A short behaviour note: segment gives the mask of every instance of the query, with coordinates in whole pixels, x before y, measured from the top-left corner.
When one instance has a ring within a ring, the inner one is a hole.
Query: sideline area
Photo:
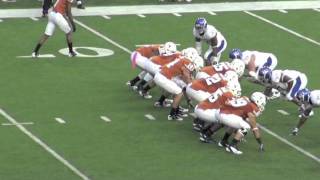
[[[179,13],[209,12],[236,11],[246,11],[269,10],[279,10],[302,9],[315,9],[320,8],[320,1],[318,0],[312,1],[284,1],[262,2],[255,2],[219,3],[186,4],[162,5],[150,5],[128,6],[110,6],[88,7],[84,10],[73,8],[73,16],[90,16],[113,15],[119,15],[142,14],[156,14]],[[37,17],[41,17],[41,7],[35,9],[6,9],[0,10],[0,18],[14,18]]]

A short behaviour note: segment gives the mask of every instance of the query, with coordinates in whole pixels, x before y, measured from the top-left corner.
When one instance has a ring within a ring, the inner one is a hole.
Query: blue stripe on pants
[[[290,96],[293,98],[295,98],[296,93],[299,91],[301,84],[301,80],[299,76],[298,78],[297,76],[296,81],[293,87],[292,86],[292,90]]]

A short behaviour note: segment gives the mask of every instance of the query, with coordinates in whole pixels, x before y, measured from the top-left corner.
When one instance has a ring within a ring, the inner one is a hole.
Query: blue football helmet
[[[262,67],[264,68],[259,69],[258,74],[258,79],[263,82],[266,83],[270,83],[271,81],[272,74],[272,70],[271,69],[267,67]]]
[[[234,50],[233,48],[229,54],[229,58],[233,60],[234,59],[242,59],[242,53],[240,49],[236,48]]]
[[[299,90],[296,95],[296,97],[299,101],[304,102],[309,102],[311,96],[311,92],[306,88]]]
[[[199,19],[198,17],[195,23],[195,29],[201,34],[203,34],[206,30],[207,26],[207,22],[205,18],[201,17]]]

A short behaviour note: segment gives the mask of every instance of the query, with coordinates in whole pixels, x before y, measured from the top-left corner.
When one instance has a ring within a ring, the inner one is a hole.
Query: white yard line
[[[144,115],[147,119],[152,120],[156,120],[156,118],[150,114],[146,114]]]
[[[155,43],[153,44],[138,44],[134,46],[137,47],[141,47],[155,45],[165,45],[161,43]],[[182,45],[178,43],[177,45],[176,43],[176,46],[180,46]]]
[[[101,17],[103,17],[105,19],[110,20],[112,18],[106,15],[102,15]]]
[[[55,55],[51,54],[38,54],[40,55],[36,58],[55,58]],[[26,56],[17,56],[17,58],[32,58],[32,56],[30,55]]]
[[[54,119],[56,120],[56,121],[61,124],[65,124],[67,122],[61,118],[58,117]]]
[[[0,18],[0,22],[3,22],[2,18],[1,20]]]
[[[108,123],[111,122],[111,119],[105,116],[100,116],[100,118],[104,121]]]
[[[44,142],[32,133],[22,125],[20,124],[12,117],[2,109],[0,109],[0,114],[13,124],[15,124],[17,128],[39,145],[46,151],[68,168],[77,175],[84,180],[90,180],[90,178],[88,177],[79,170],[56,152],[51,148]]]
[[[74,22],[81,26],[82,27],[86,29],[94,34],[110,43],[126,52],[130,54],[132,53],[132,51],[119,44],[111,39],[105,36],[99,32],[93,29],[79,21],[75,19],[74,18]]]
[[[281,109],[280,109],[276,111],[284,115],[291,115],[289,113]]]
[[[288,13],[288,11],[281,9],[277,11],[280,11],[278,12],[284,13]]]
[[[300,147],[288,141],[287,139],[283,138],[270,130],[263,126],[259,124],[259,127],[264,131],[276,138],[282,142],[286,144],[303,154],[309,157],[319,163],[320,163],[320,159],[316,156],[307,151]]]
[[[182,15],[178,13],[172,13],[174,16],[181,17]]]
[[[39,19],[35,17],[30,17],[31,20],[35,21],[39,21]]]
[[[142,14],[138,14],[136,15],[142,18],[146,18],[146,16]]]
[[[208,14],[213,15],[217,15],[215,12],[209,11]]]
[[[17,124],[24,125],[32,125],[35,123],[31,122],[20,122]],[[0,125],[5,126],[16,126],[16,124],[10,123],[3,123]]]
[[[283,30],[300,38],[310,42],[319,46],[320,46],[320,42],[318,42],[301,34],[298,33],[285,27],[278,24],[269,20],[258,15],[251,12],[245,11],[243,11],[249,15],[259,19],[276,27]]]
[[[316,9],[312,9],[315,11],[320,12],[320,9],[314,8]]]
[[[125,6],[110,6],[88,7],[84,10],[73,8],[72,11],[74,16],[91,16],[114,15],[118,15],[155,14],[185,13],[194,13],[203,12],[205,13],[211,11],[215,12],[238,11],[246,11],[269,10],[273,10],[284,9],[288,10],[293,9],[309,9],[320,8],[320,0],[313,0],[311,1],[286,1],[252,2],[233,2],[217,3],[183,4],[161,5],[147,5]],[[4,9],[0,10],[0,18],[10,18],[19,17],[23,18],[30,17],[41,17],[42,14],[39,8],[33,9]]]

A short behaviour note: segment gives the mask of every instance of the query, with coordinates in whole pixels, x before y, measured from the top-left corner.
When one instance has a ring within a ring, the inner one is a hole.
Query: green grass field
[[[171,179],[193,180],[198,179],[251,179],[268,180],[272,179],[291,180],[316,180],[320,178],[319,163],[282,142],[267,133],[261,133],[265,144],[266,152],[259,154],[257,145],[251,133],[246,137],[247,141],[239,146],[245,153],[240,156],[231,155],[214,144],[203,144],[198,141],[198,134],[192,130],[192,119],[188,118],[181,122],[171,122],[167,120],[168,109],[155,109],[152,104],[160,93],[158,89],[152,90],[153,100],[144,100],[126,87],[125,82],[137,74],[139,70],[132,70],[129,61],[129,54],[78,25],[77,31],[74,35],[74,45],[79,47],[83,46],[105,48],[114,51],[114,55],[100,58],[69,58],[57,52],[66,46],[63,33],[57,29],[55,34],[41,50],[40,54],[54,54],[56,58],[18,58],[17,56],[31,55],[32,50],[44,30],[47,20],[32,21],[30,18],[4,19],[0,24],[0,70],[0,107],[19,122],[34,122],[23,126],[91,179],[133,180],[150,179],[156,180]],[[171,15],[147,15],[146,19],[131,15],[111,16],[110,21],[100,17],[75,17],[81,22],[115,41],[129,50],[134,50],[136,44],[160,43],[171,41],[181,44],[180,49],[194,45],[191,30],[196,17],[203,16],[223,33],[228,41],[228,46],[222,58],[227,60],[227,54],[232,48],[251,49],[272,52],[279,58],[278,68],[296,69],[308,74],[308,87],[312,89],[319,88],[319,46],[273,26],[242,12],[222,12],[214,16],[203,13],[182,14],[181,18]],[[0,125],[0,179],[9,180],[60,180],[82,179],[74,173],[14,126]],[[320,143],[318,130],[320,126],[319,110],[315,110],[315,116],[310,119],[297,137],[289,136],[290,131],[295,125],[298,119],[297,107],[291,103],[275,100],[268,104],[264,113],[258,121],[263,125],[277,134],[316,156],[320,157]],[[289,10],[287,14],[276,11],[260,11],[254,13],[319,42],[319,26],[320,13],[312,10]],[[242,88],[245,95],[262,88],[243,80]],[[143,116],[150,113],[157,119],[153,122]],[[106,116],[112,120],[108,123],[101,120],[99,116]],[[7,118],[0,116],[0,124],[9,123]],[[276,111],[282,109],[290,113],[287,117]],[[64,119],[67,123],[61,124],[54,120],[58,117]],[[94,52],[82,50],[80,52],[94,55]],[[215,137],[220,139],[221,133]]]

